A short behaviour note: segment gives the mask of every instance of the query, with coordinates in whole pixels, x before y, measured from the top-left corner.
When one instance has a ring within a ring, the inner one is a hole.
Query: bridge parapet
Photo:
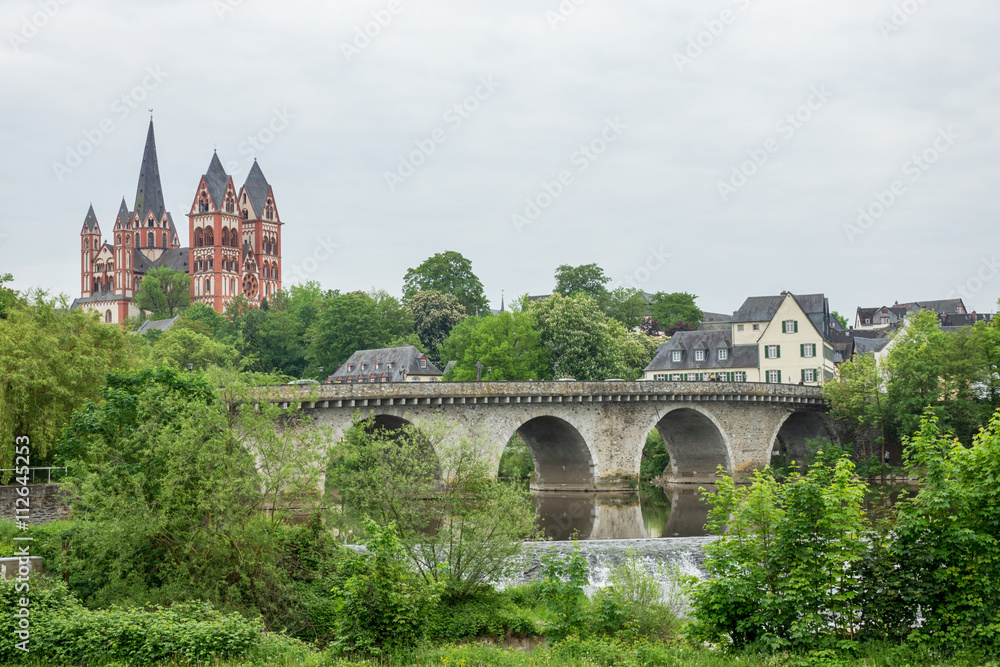
[[[821,388],[807,386],[757,383],[620,381],[608,382],[547,381],[537,382],[485,382],[394,383],[353,383],[271,387],[265,390],[266,400],[283,403],[302,401],[307,408],[328,408],[422,405],[485,405],[563,403],[607,403],[667,401],[775,403],[794,404],[797,409],[826,409]]]

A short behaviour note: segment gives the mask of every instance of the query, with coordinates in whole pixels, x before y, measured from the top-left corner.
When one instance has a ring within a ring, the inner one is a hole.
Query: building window
[[[419,366],[422,370],[427,368],[427,361],[425,358],[421,358],[419,362]]]
[[[871,324],[871,320],[870,318],[866,318],[865,320],[865,324]]]
[[[733,382],[746,382],[746,372],[733,372]]]
[[[671,359],[673,363],[677,363],[681,362],[682,358],[682,351],[676,350],[671,352]]]
[[[759,331],[760,325],[758,324],[753,324],[752,326],[752,330],[755,331]]]
[[[361,365],[361,369],[362,371],[366,369],[367,365],[367,362],[362,362]]]
[[[798,333],[798,325],[797,321],[791,320],[787,320],[783,322],[783,329],[784,333],[789,334]]]
[[[720,348],[717,352],[717,359],[720,361],[724,361],[728,359],[728,348]]]
[[[105,322],[107,323],[111,323],[112,321],[112,312],[110,309],[106,311],[105,316]]]
[[[737,331],[739,332],[743,332],[744,330],[744,326],[743,324],[739,324],[738,326],[737,324]]]
[[[767,383],[781,383],[781,372],[777,370],[771,370],[767,372]]]
[[[811,358],[816,356],[816,348],[815,344],[801,344],[801,356],[805,358]]]
[[[803,369],[802,374],[802,381],[808,383],[812,383],[816,381],[815,369]]]
[[[147,235],[147,247],[155,247],[155,242],[154,233],[152,232],[148,232]]]
[[[696,350],[695,353],[695,361],[704,361],[705,359],[705,351],[703,350]]]
[[[163,249],[167,249],[167,235],[164,233],[161,240],[161,245]]]
[[[682,381],[683,377],[682,374],[673,374],[673,378],[672,376],[673,381]]]
[[[765,359],[775,359],[780,358],[780,345],[766,345],[765,348]]]
[[[881,317],[881,323],[884,324],[888,324],[889,322],[889,318],[888,316],[885,316]]]

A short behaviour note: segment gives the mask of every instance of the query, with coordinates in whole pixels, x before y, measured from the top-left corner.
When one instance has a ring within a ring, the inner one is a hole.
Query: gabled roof
[[[955,299],[937,300],[913,302],[902,304],[896,304],[896,307],[900,307],[905,308],[909,311],[930,310],[942,315],[956,313],[963,313],[967,311],[961,298]]]
[[[668,341],[660,345],[652,362],[646,367],[645,371],[666,371],[703,370],[757,367],[759,360],[758,345],[732,345],[731,330],[700,330],[675,333]],[[698,349],[709,349],[705,361],[695,362],[691,353]],[[725,348],[729,350],[726,360],[718,360],[716,349]],[[678,350],[685,352],[680,362],[672,362],[672,352]]]
[[[255,214],[259,217],[263,215],[263,211],[266,200],[270,192],[271,188],[255,159],[243,187],[246,191]]]
[[[150,121],[137,189],[134,210],[142,219],[151,210],[158,221],[165,211],[164,200],[158,167],[154,133],[152,119]]]
[[[875,353],[881,351],[889,342],[890,338],[872,338],[858,337],[854,339],[854,350],[855,354],[862,354]]]
[[[97,218],[91,203],[84,221],[82,233],[100,233],[100,230]]]
[[[209,195],[216,210],[223,208],[225,191],[230,179],[218,157],[217,153],[213,153],[208,169],[204,175]]]
[[[160,256],[155,260],[151,260],[146,257],[139,248],[133,248],[133,271],[139,274],[143,274],[154,268],[167,267],[189,274],[190,252],[190,248],[171,248],[164,250]]]
[[[138,329],[134,333],[141,335],[149,331],[154,330],[165,331],[171,327],[180,317],[180,314],[172,318],[157,320],[148,320],[142,323]]]
[[[744,302],[738,311],[735,312],[732,319],[733,322],[761,322],[770,321],[774,316],[785,298],[784,294],[779,296],[748,297]]]
[[[412,345],[399,347],[357,351],[343,365],[329,376],[336,382],[357,382],[360,375],[365,383],[369,381],[369,377],[374,374],[376,380],[380,380],[383,373],[387,382],[404,382],[407,375],[440,377],[443,373],[427,359],[425,355]],[[425,368],[420,367],[421,358],[426,361]]]

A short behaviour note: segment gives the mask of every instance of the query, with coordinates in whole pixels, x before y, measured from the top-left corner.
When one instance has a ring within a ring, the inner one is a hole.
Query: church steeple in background
[[[160,178],[156,150],[153,122],[151,117],[149,125],[139,177],[135,201],[134,212],[140,219],[144,219],[151,212],[156,220],[160,219],[166,211]]]

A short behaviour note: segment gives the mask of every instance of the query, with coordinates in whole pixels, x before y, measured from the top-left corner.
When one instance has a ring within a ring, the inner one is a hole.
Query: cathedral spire
[[[93,208],[92,204],[91,204],[84,221],[82,234],[91,234],[95,233],[99,234],[100,230],[96,215]]]
[[[139,216],[144,217],[151,211],[158,220],[165,211],[165,207],[158,166],[156,151],[153,123],[151,118],[149,126],[138,183],[134,210]]]

